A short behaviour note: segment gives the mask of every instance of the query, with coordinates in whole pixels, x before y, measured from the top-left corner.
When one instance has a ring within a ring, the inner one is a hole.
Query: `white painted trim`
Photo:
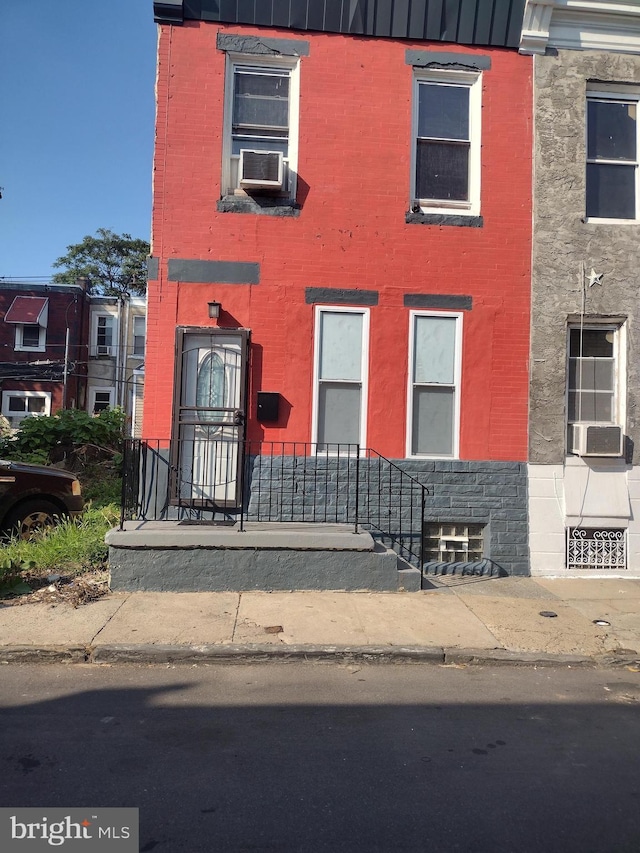
[[[114,386],[91,386],[89,389],[89,401],[88,412],[93,415],[96,399],[96,393],[109,393],[109,407],[113,408],[115,401],[115,392],[116,390]]]
[[[640,5],[635,2],[618,2],[603,0],[527,0],[521,33],[520,52],[528,54],[544,54],[547,47],[583,50],[600,50],[627,53],[640,53]]]
[[[14,351],[19,352],[46,352],[46,334],[47,330],[46,325],[32,324],[15,324],[15,336]],[[38,346],[25,346],[23,343],[23,334],[25,325],[32,326],[37,326],[39,329],[39,341]]]
[[[51,404],[52,396],[51,392],[31,390],[22,390],[6,389],[2,391],[2,407],[1,412],[5,417],[19,419],[31,417],[47,416],[51,414]],[[8,402],[10,397],[16,397],[24,399],[33,398],[44,398],[45,402],[45,410],[41,413],[17,412],[9,410]]]
[[[288,156],[283,160],[288,166],[287,172],[289,184],[287,194],[291,199],[295,199],[296,193],[298,166],[300,82],[300,57],[245,55],[227,53],[226,58],[222,150],[221,195],[226,195],[231,187],[232,131],[234,76],[236,67],[263,68],[270,70],[281,70],[289,72],[289,139]]]
[[[462,358],[463,316],[461,312],[414,310],[409,313],[409,342],[408,363],[409,361],[407,392],[406,445],[406,458],[425,459],[459,459],[460,425]],[[426,454],[417,454],[412,452],[413,438],[413,402],[414,378],[415,320],[419,317],[448,317],[456,319],[455,334],[454,394],[453,447],[453,453],[447,456]]]
[[[322,313],[344,313],[359,314],[363,317],[362,330],[361,391],[359,442],[362,449],[366,448],[368,401],[369,346],[370,318],[370,312],[368,308],[342,305],[335,306],[327,305],[316,305],[314,313],[314,345],[313,368],[312,416],[311,427],[311,442],[316,445],[318,438],[319,390],[320,320]]]
[[[481,126],[482,106],[482,73],[465,71],[414,69],[412,89],[412,131],[410,193],[410,206],[419,201],[421,212],[427,214],[431,213],[470,216],[480,216],[481,200],[481,148],[482,130]],[[418,135],[419,101],[419,84],[424,83],[441,83],[469,87],[469,198],[468,202],[452,202],[440,203],[436,200],[416,199],[417,139]]]

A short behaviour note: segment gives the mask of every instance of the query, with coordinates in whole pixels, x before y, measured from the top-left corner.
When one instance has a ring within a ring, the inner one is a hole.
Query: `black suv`
[[[22,538],[29,538],[36,530],[53,525],[60,518],[72,518],[81,514],[84,507],[79,480],[72,473],[54,468],[0,460],[0,530],[6,534],[18,535]]]

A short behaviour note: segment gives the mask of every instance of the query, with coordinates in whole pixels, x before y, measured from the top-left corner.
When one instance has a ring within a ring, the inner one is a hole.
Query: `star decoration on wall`
[[[603,274],[597,274],[592,266],[590,273],[588,277],[588,286],[592,287],[595,285],[602,285]]]

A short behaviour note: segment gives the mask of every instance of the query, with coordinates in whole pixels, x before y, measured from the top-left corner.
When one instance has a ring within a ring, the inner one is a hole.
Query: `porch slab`
[[[389,591],[419,589],[420,577],[418,570],[409,570],[394,552],[375,542],[368,532],[356,532],[353,526],[336,524],[267,523],[248,522],[243,533],[238,526],[196,525],[177,522],[130,522],[121,530],[112,530],[107,535],[112,589],[116,591],[172,591],[176,592],[272,590],[356,590]]]
[[[146,548],[157,549],[172,548],[249,549],[253,548],[268,549],[364,551],[373,551],[375,544],[370,534],[362,530],[356,533],[354,525],[265,522],[245,522],[243,532],[238,523],[231,525],[174,521],[129,521],[124,523],[123,530],[113,529],[106,534],[105,541],[110,546],[121,548]]]

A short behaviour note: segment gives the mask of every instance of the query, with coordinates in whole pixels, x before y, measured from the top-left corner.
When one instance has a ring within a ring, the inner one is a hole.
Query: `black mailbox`
[[[257,419],[261,422],[277,422],[279,419],[280,394],[276,392],[259,392],[257,394]]]

